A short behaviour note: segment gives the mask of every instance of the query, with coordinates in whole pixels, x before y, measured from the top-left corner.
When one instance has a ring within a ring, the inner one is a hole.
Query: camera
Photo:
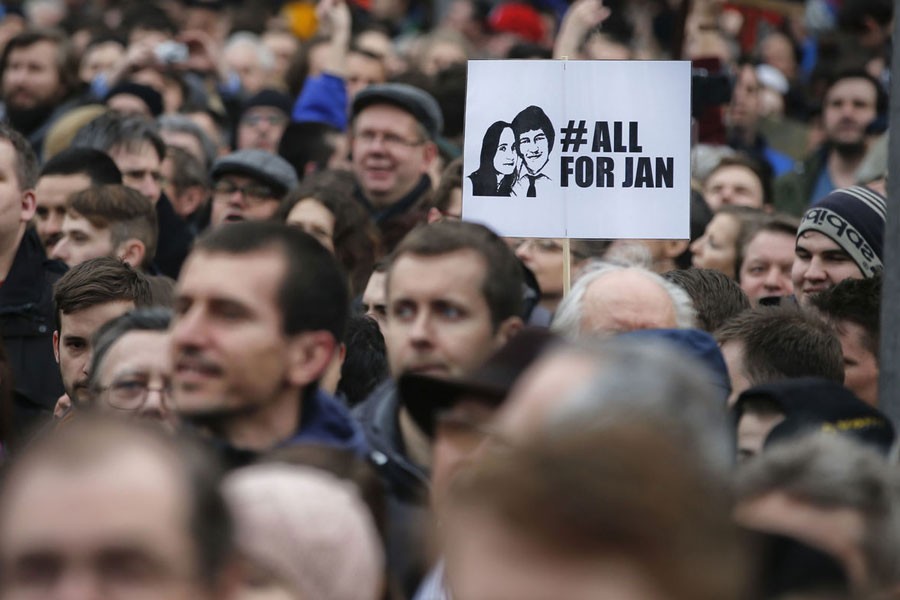
[[[186,61],[189,55],[188,47],[184,44],[169,40],[158,44],[154,49],[154,54],[159,62],[165,64],[180,63]]]

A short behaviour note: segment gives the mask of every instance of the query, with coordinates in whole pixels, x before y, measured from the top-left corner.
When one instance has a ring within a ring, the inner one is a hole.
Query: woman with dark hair
[[[512,185],[516,179],[516,169],[517,155],[515,147],[515,136],[511,125],[503,121],[498,121],[491,125],[487,130],[483,139],[479,168],[468,176],[472,183],[474,196],[510,196]]]

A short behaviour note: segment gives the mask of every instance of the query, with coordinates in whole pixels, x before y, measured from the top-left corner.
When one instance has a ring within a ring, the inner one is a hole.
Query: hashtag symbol
[[[560,132],[562,135],[562,151],[567,152],[571,151],[576,152],[580,149],[581,145],[587,143],[587,129],[585,120],[579,121],[577,127],[574,120],[569,120],[567,127],[561,128]]]

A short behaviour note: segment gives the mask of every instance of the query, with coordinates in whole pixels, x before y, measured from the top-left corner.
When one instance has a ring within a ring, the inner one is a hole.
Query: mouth
[[[438,363],[429,363],[425,364],[416,365],[409,367],[406,371],[406,373],[422,375],[437,376],[445,377],[449,376],[449,371],[446,365]]]
[[[179,384],[189,387],[213,379],[220,377],[223,373],[222,369],[214,363],[206,359],[194,357],[179,359],[175,365],[175,377]]]
[[[234,213],[229,213],[224,217],[224,222],[237,222],[244,221],[245,219],[242,214]]]

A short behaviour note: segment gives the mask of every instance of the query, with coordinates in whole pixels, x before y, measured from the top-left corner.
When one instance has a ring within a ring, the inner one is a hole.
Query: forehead
[[[105,323],[135,308],[133,300],[117,300],[98,304],[68,313],[60,312],[60,333],[86,337],[91,337],[96,330]]]
[[[757,255],[788,254],[792,259],[795,241],[795,237],[787,232],[771,231],[761,231],[753,237],[747,245],[745,254],[749,257],[751,253]]]
[[[9,60],[24,59],[47,63],[52,63],[55,59],[58,48],[57,43],[47,40],[42,40],[29,45],[17,47],[10,51]]]
[[[435,256],[428,256],[406,253],[397,258],[391,268],[387,284],[387,294],[392,297],[406,296],[437,297],[450,293],[481,296],[487,269],[485,259],[475,250],[466,248]]]
[[[17,156],[14,148],[11,142],[5,139],[0,139],[0,173],[3,173],[4,179],[15,178],[16,183],[18,183],[17,174],[15,173]]]
[[[714,231],[719,234],[732,234],[736,235],[739,229],[740,224],[738,218],[728,213],[717,213],[710,222],[707,228],[710,231]]]
[[[807,231],[796,237],[796,246],[801,247],[811,253],[820,253],[830,251],[843,251],[840,245],[825,235],[817,231]]]
[[[149,141],[143,141],[129,146],[121,145],[114,146],[109,150],[108,154],[121,169],[146,168],[157,168],[161,161],[154,146]]]
[[[874,105],[877,95],[877,91],[872,82],[867,79],[859,77],[841,79],[833,85],[826,93],[826,97],[828,100],[840,97],[854,96],[855,97],[863,96],[869,98]]]
[[[267,306],[275,307],[278,293],[287,267],[284,257],[280,251],[273,247],[244,254],[231,254],[226,252],[198,250],[191,254],[185,264],[175,290],[179,296],[210,300],[222,299],[240,302],[259,308]]]
[[[43,176],[38,180],[35,191],[36,197],[38,204],[56,203],[61,204],[73,193],[87,189],[91,184],[90,178],[86,174],[80,173],[66,175],[47,175]]]
[[[104,232],[109,232],[109,228],[107,227],[102,228],[96,227],[85,217],[70,210],[66,213],[63,223],[63,230],[68,231],[79,231],[88,234],[95,235]]]
[[[707,181],[707,186],[718,183],[731,182],[753,185],[757,187],[761,187],[761,183],[756,175],[750,168],[739,165],[728,165],[716,169],[709,177]]]
[[[520,134],[520,137],[525,138],[532,138],[532,139],[540,137],[546,137],[545,132],[541,129],[530,129]]]
[[[278,108],[270,106],[258,106],[247,109],[242,116],[242,120],[252,116],[258,116],[262,117],[271,116],[276,116],[285,117],[285,112]]]
[[[101,380],[105,383],[123,373],[128,372],[159,372],[168,370],[168,354],[167,350],[168,334],[164,331],[129,331],[118,338],[108,350],[101,369]]]
[[[354,122],[354,130],[376,130],[408,132],[415,132],[418,124],[415,118],[409,113],[397,107],[386,104],[375,104],[364,109],[358,114]]]
[[[173,531],[187,545],[188,504],[186,490],[177,477],[174,463],[161,457],[150,448],[124,447],[116,452],[85,459],[90,462],[77,464],[59,458],[54,462],[38,459],[30,466],[40,467],[18,472],[15,485],[7,489],[0,514],[0,530],[2,534],[2,554],[8,559],[17,554],[31,552],[50,552],[78,555],[124,545],[158,545],[172,551]]]

